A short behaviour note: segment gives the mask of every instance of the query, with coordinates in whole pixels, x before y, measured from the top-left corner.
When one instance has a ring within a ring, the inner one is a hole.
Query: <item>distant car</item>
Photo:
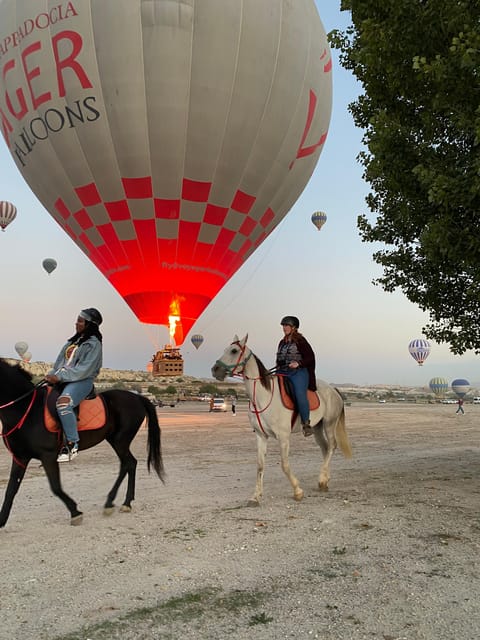
[[[217,411],[226,412],[227,410],[227,406],[224,398],[220,397],[216,397],[218,398],[214,398],[210,408],[210,411]]]
[[[378,402],[382,404],[386,403],[386,400],[384,399],[380,399]]]
[[[473,400],[473,404],[480,404],[480,397],[474,397]]]

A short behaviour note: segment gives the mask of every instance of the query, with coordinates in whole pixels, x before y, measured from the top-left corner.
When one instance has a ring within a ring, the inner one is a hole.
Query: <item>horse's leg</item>
[[[18,461],[18,462],[13,458],[11,467],[9,480],[5,494],[4,501],[0,513],[0,528],[4,527],[8,519],[12,506],[14,500],[26,471],[28,464],[30,460]]]
[[[336,448],[335,429],[335,423],[324,421],[320,429],[314,431],[317,442],[322,447],[323,461],[320,470],[318,486],[320,491],[327,492],[330,478],[330,465],[331,459]]]
[[[67,494],[63,490],[61,484],[59,466],[55,456],[55,459],[41,460],[51,489],[54,495],[58,497],[65,505],[70,513],[72,525],[78,525],[82,523],[83,517],[83,513],[78,510],[76,502]]]
[[[248,502],[248,506],[254,507],[258,507],[263,493],[263,480],[265,464],[265,460],[267,449],[267,438],[257,434],[257,469],[255,490],[253,495]]]
[[[301,501],[304,496],[304,492],[300,486],[297,478],[291,470],[289,460],[290,438],[290,434],[279,437],[281,461],[281,466],[283,471],[291,483],[293,489],[294,499],[297,501]]]
[[[114,502],[119,488],[126,475],[128,475],[127,488],[126,496],[122,506],[120,508],[121,512],[131,512],[131,503],[135,497],[135,491],[136,471],[137,461],[128,448],[125,452],[124,447],[121,448],[113,442],[109,442],[117,454],[120,460],[120,469],[119,474],[112,488],[108,494],[104,507],[104,515],[110,515],[114,509]]]

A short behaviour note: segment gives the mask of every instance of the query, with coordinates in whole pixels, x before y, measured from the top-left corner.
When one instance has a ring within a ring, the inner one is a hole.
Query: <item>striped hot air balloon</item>
[[[327,215],[323,212],[319,211],[312,214],[311,219],[312,222],[319,231],[323,226],[327,220]]]
[[[200,334],[195,334],[191,337],[191,341],[197,350],[200,347],[204,340],[203,336]]]
[[[16,207],[11,203],[7,201],[0,201],[0,226],[3,232],[6,228],[15,218],[17,213]]]
[[[457,396],[457,397],[462,398],[469,392],[470,388],[470,384],[468,380],[464,379],[454,379],[451,384],[452,389]]]
[[[443,397],[448,389],[449,385],[448,380],[445,378],[439,377],[435,377],[430,380],[429,384],[430,390],[434,393],[436,397]]]
[[[408,350],[410,354],[421,367],[430,353],[430,345],[428,341],[424,339],[415,339],[410,342],[408,346]]]

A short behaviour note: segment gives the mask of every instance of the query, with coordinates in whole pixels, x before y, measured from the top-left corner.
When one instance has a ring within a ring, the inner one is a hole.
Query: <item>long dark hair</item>
[[[75,335],[68,339],[68,342],[80,345],[94,335],[101,343],[103,341],[103,337],[101,333],[97,324],[90,321],[86,321],[85,328],[82,333],[76,333]]]

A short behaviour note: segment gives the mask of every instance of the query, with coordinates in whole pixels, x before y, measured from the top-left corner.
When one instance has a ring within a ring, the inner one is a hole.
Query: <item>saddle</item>
[[[279,375],[277,376],[279,383],[280,394],[284,407],[293,411],[291,422],[292,428],[293,429],[298,414],[298,410],[294,398],[293,388],[291,383],[287,377],[283,375]],[[307,398],[309,403],[309,407],[312,411],[319,408],[320,404],[320,399],[316,391],[309,390],[307,392]]]
[[[78,417],[78,422],[77,427],[79,432],[85,430],[99,429],[106,425],[106,408],[102,397],[95,394],[94,387],[90,393],[80,404],[75,410]],[[61,431],[61,427],[56,408],[56,401],[62,391],[56,387],[47,387],[44,406],[44,424],[47,430],[51,432],[57,432]]]

